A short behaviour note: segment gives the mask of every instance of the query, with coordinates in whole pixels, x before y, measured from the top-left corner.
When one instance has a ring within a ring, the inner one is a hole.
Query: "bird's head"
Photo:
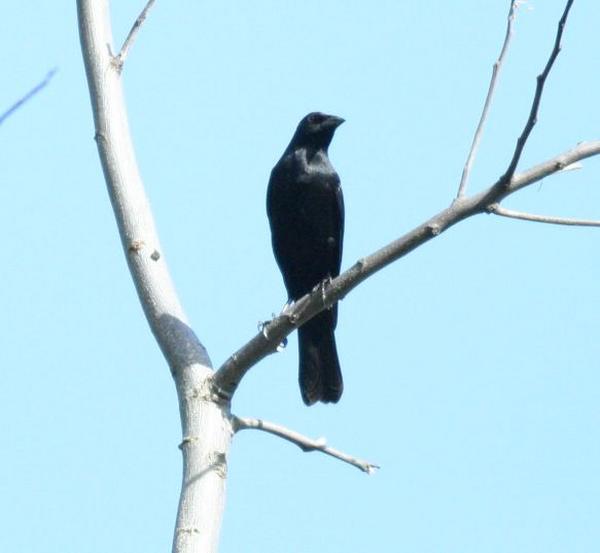
[[[318,112],[312,112],[305,116],[300,122],[292,141],[293,145],[313,147],[317,149],[327,149],[332,139],[336,128],[344,122],[343,118]]]

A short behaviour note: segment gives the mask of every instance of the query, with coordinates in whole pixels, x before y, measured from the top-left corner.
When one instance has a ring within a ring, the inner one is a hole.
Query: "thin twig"
[[[119,69],[121,71],[126,58],[131,47],[136,37],[150,10],[154,4],[156,0],[149,0],[144,8],[134,23],[119,52],[115,59],[115,63]]]
[[[233,427],[236,432],[240,430],[249,429],[254,429],[263,431],[272,434],[288,441],[296,445],[305,452],[319,451],[351,465],[368,474],[372,474],[376,470],[380,468],[379,466],[354,457],[327,446],[324,438],[320,438],[315,440],[280,425],[259,419],[249,418],[241,418],[233,416]]]
[[[504,217],[536,222],[561,225],[589,227],[600,227],[600,220],[594,220],[576,219],[559,217],[533,214],[507,209],[497,204],[493,204],[488,207],[489,212]]]
[[[495,91],[498,79],[512,36],[517,0],[511,0],[507,21],[506,33],[499,57],[493,66],[493,71],[483,109],[463,171],[457,195],[457,198],[464,196],[472,168],[479,146],[482,136],[484,127]]]
[[[558,23],[558,27],[554,45],[547,63],[542,73],[537,78],[535,94],[529,116],[522,133],[518,139],[516,147],[511,161],[507,170],[500,180],[506,185],[510,182],[515,172],[524,148],[531,132],[536,123],[541,99],[546,80],[561,49],[562,36],[569,12],[574,0],[568,0],[562,16]]]
[[[52,78],[56,73],[58,69],[55,68],[48,72],[44,79],[33,88],[10,107],[4,113],[0,114],[0,125],[11,115],[18,109],[26,102],[39,92],[45,87],[46,87]]]

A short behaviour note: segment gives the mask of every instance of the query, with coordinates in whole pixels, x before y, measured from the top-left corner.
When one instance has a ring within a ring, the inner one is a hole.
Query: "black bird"
[[[289,145],[271,172],[267,195],[267,212],[271,229],[274,254],[283,276],[289,300],[298,300],[325,279],[338,276],[340,271],[344,226],[344,207],[340,179],[328,159],[328,148],[337,127],[343,123],[344,119],[314,111],[301,120]],[[334,332],[337,322],[337,304],[330,309],[323,311],[299,328],[299,382],[303,400],[308,406],[320,400],[325,403],[338,401],[342,395],[343,383],[336,347]]]

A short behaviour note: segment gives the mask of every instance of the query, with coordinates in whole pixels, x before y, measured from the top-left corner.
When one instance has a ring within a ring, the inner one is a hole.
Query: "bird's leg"
[[[326,296],[327,288],[331,285],[332,279],[331,275],[329,275],[319,283],[313,290],[320,290],[321,294],[321,298],[324,306],[328,309],[330,309],[332,305],[327,305]]]
[[[278,316],[272,312],[271,315],[271,319],[266,321],[257,321],[257,328],[267,340],[269,340],[268,329],[268,325]],[[282,313],[285,314],[286,309],[289,309],[289,302],[283,307]]]
[[[293,299],[289,299],[284,305],[281,311],[281,315],[287,315],[292,309],[295,303]],[[286,336],[282,341],[282,342],[278,344],[277,348],[276,348],[279,353],[281,351],[287,346],[288,340]],[[266,323],[262,325],[261,330],[264,336],[267,340],[269,339],[267,330],[266,326],[268,325]],[[273,314],[273,318],[275,318],[275,314]]]
[[[326,305],[326,287],[331,281],[331,277],[329,276],[321,282],[321,298],[324,305]]]

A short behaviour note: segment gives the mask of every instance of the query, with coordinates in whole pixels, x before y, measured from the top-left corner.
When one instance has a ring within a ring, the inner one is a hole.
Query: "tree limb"
[[[590,220],[569,218],[541,215],[528,213],[504,208],[497,204],[491,204],[488,209],[489,212],[504,217],[535,222],[572,226],[595,227],[600,227],[600,220]]]
[[[323,287],[319,287],[297,301],[282,314],[276,317],[265,325],[262,331],[228,358],[213,376],[215,393],[225,398],[231,398],[244,375],[254,364],[275,351],[284,338],[306,321],[327,307],[344,298],[352,289],[372,275],[440,234],[462,220],[477,214],[490,212],[490,205],[496,204],[509,195],[550,175],[561,171],[569,165],[583,159],[600,154],[600,140],[578,144],[575,148],[516,175],[508,185],[504,184],[502,178],[486,190],[475,195],[455,200],[450,206],[401,237],[372,254],[359,260],[349,269]]]
[[[125,104],[119,71],[111,54],[112,37],[108,0],[77,0],[80,38],[94,117],[97,146],[127,262],[149,325],[171,369],[177,388],[184,441],[183,454],[183,479],[173,545],[174,553],[216,553],[225,497],[225,461],[229,450],[232,432],[227,403],[216,401],[207,383],[212,372],[210,360],[205,349],[189,326],[171,279],[139,172],[129,131]]]
[[[517,0],[511,0],[507,20],[507,26],[504,41],[498,58],[493,67],[492,75],[484,105],[480,120],[476,129],[471,148],[468,155],[463,171],[457,195],[457,198],[464,196],[472,168],[478,149],[483,134],[483,130],[495,91],[498,79],[513,33],[513,26],[517,4]]]
[[[554,45],[546,65],[542,73],[537,77],[534,98],[528,119],[521,135],[519,136],[515,150],[506,172],[500,180],[505,183],[509,183],[515,172],[524,148],[531,132],[537,121],[538,111],[546,80],[561,49],[561,42],[564,29],[573,1],[574,0],[568,0],[561,18],[558,23],[558,27]]]
[[[324,438],[314,439],[309,438],[299,433],[280,425],[259,419],[251,418],[242,418],[233,416],[233,427],[235,432],[246,429],[253,429],[260,430],[275,435],[296,445],[305,452],[319,451],[351,465],[368,474],[372,474],[376,470],[380,468],[379,466],[354,457],[327,446]]]
[[[129,130],[125,103],[119,74],[111,63],[111,57],[107,48],[112,42],[107,0],[79,0],[78,4],[81,41],[90,91],[96,132],[95,137],[108,189],[127,262],[148,322],[173,371],[191,361],[209,365],[208,355],[187,324],[187,319],[171,279],[139,171]]]
[[[488,189],[473,196],[459,196],[450,206],[408,233],[367,257],[360,260],[349,269],[330,282],[326,282],[296,302],[292,307],[265,325],[261,332],[227,359],[213,376],[213,391],[225,400],[230,400],[246,372],[261,359],[274,352],[286,336],[318,313],[341,299],[360,283],[376,272],[443,232],[460,221],[476,214],[490,212],[490,205],[499,203],[508,195],[544,177],[562,170],[576,161],[600,153],[600,141],[584,143],[571,150],[518,175],[514,174],[524,147],[535,123],[545,82],[559,52],[564,28],[573,0],[568,0],[559,24],[554,46],[544,70],[538,79],[531,110],[523,132],[518,140],[515,152],[506,172]]]
[[[148,0],[148,1],[144,8],[134,23],[119,52],[115,57],[114,61],[117,66],[119,71],[121,71],[130,48],[132,45],[135,39],[151,8],[152,8],[156,0]]]
[[[48,85],[48,84],[52,78],[56,73],[58,69],[55,68],[48,72],[44,79],[22,97],[18,100],[2,114],[0,114],[0,125],[11,115],[30,99]]]
[[[318,450],[350,463],[368,472],[376,466],[352,458],[325,445],[273,424],[253,419],[239,419],[229,414],[229,402],[246,371],[266,355],[275,351],[283,339],[302,323],[342,298],[365,279],[467,217],[491,211],[490,207],[516,191],[577,161],[600,153],[600,141],[584,143],[521,174],[515,174],[520,156],[535,121],[545,80],[559,51],[563,28],[572,0],[568,3],[560,23],[555,45],[545,70],[539,77],[531,113],[506,173],[487,190],[471,197],[460,196],[449,207],[390,244],[358,262],[337,278],[303,297],[284,313],[269,322],[259,334],[229,358],[214,375],[208,354],[190,327],[171,280],[139,173],[130,136],[120,78],[120,67],[153,1],[149,1],[133,27],[116,59],[111,54],[112,36],[109,19],[108,0],[77,0],[79,29],[94,116],[97,146],[126,257],[145,315],[171,369],[177,387],[182,423],[183,480],[173,546],[175,553],[216,552],[223,509],[227,454],[234,429],[257,428],[282,437],[307,450]]]

